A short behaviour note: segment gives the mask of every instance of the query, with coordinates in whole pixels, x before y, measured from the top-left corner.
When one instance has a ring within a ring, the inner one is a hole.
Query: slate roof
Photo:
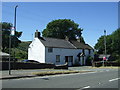
[[[44,38],[39,40],[43,43],[44,46],[48,47],[61,48],[66,48],[73,49],[77,48],[68,41],[64,39],[50,38],[42,37]]]
[[[94,49],[88,44],[86,44],[86,49]]]
[[[78,42],[79,41],[72,41],[74,40],[70,41],[76,48],[81,49],[93,49],[90,45]]]
[[[76,49],[94,49],[92,47],[87,44],[81,43],[77,41],[73,41],[72,39],[72,41],[68,41],[64,39],[51,38],[43,37],[39,39],[43,44],[44,46],[48,47],[59,48],[63,48]]]

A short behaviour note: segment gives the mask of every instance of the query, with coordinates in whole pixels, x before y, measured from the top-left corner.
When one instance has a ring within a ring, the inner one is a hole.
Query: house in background
[[[41,63],[52,63],[56,65],[60,65],[63,64],[68,63],[68,66],[71,66],[75,64],[76,62],[80,64],[78,65],[86,65],[86,60],[88,56],[94,57],[94,51],[92,47],[87,44],[81,43],[78,39],[78,41],[69,40],[68,38],[64,39],[51,38],[43,37],[40,36],[40,32],[37,31],[39,30],[36,30],[35,35],[35,37],[31,44],[29,45],[28,52],[28,59],[31,60],[35,60]]]

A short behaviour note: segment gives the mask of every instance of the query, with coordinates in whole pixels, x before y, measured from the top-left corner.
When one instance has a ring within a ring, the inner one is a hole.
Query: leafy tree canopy
[[[79,25],[73,21],[69,19],[59,19],[57,20],[53,20],[53,21],[48,23],[46,27],[47,28],[43,30],[42,35],[45,37],[50,37],[64,39],[67,35],[70,39],[75,40],[76,40],[76,37],[79,37],[80,39],[80,36],[84,43],[84,41],[83,37],[81,37],[81,33],[82,35],[81,31],[84,29],[78,28]]]
[[[111,34],[106,36],[106,46],[107,54],[110,54],[117,57],[120,57],[120,28],[118,29]],[[98,41],[95,46],[95,48],[98,52],[98,54],[103,54],[104,52],[104,47],[105,49],[104,44],[104,36],[101,36],[98,40]]]
[[[2,51],[7,52],[9,47],[9,39],[11,27],[13,26],[11,23],[4,22],[0,23],[0,24],[2,27]],[[12,48],[17,47],[20,42],[22,42],[18,39],[22,34],[22,32],[20,32],[16,31],[14,36],[11,36],[11,46]]]

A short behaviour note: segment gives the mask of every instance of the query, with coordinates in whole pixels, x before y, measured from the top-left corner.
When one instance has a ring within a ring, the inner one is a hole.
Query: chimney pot
[[[35,33],[35,38],[40,38],[40,33],[37,29]]]

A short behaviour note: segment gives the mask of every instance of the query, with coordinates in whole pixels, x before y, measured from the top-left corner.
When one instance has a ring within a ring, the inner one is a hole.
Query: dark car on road
[[[22,62],[28,63],[26,62],[31,63],[40,63],[37,61],[33,60],[29,60],[25,59],[27,60],[22,60]]]

